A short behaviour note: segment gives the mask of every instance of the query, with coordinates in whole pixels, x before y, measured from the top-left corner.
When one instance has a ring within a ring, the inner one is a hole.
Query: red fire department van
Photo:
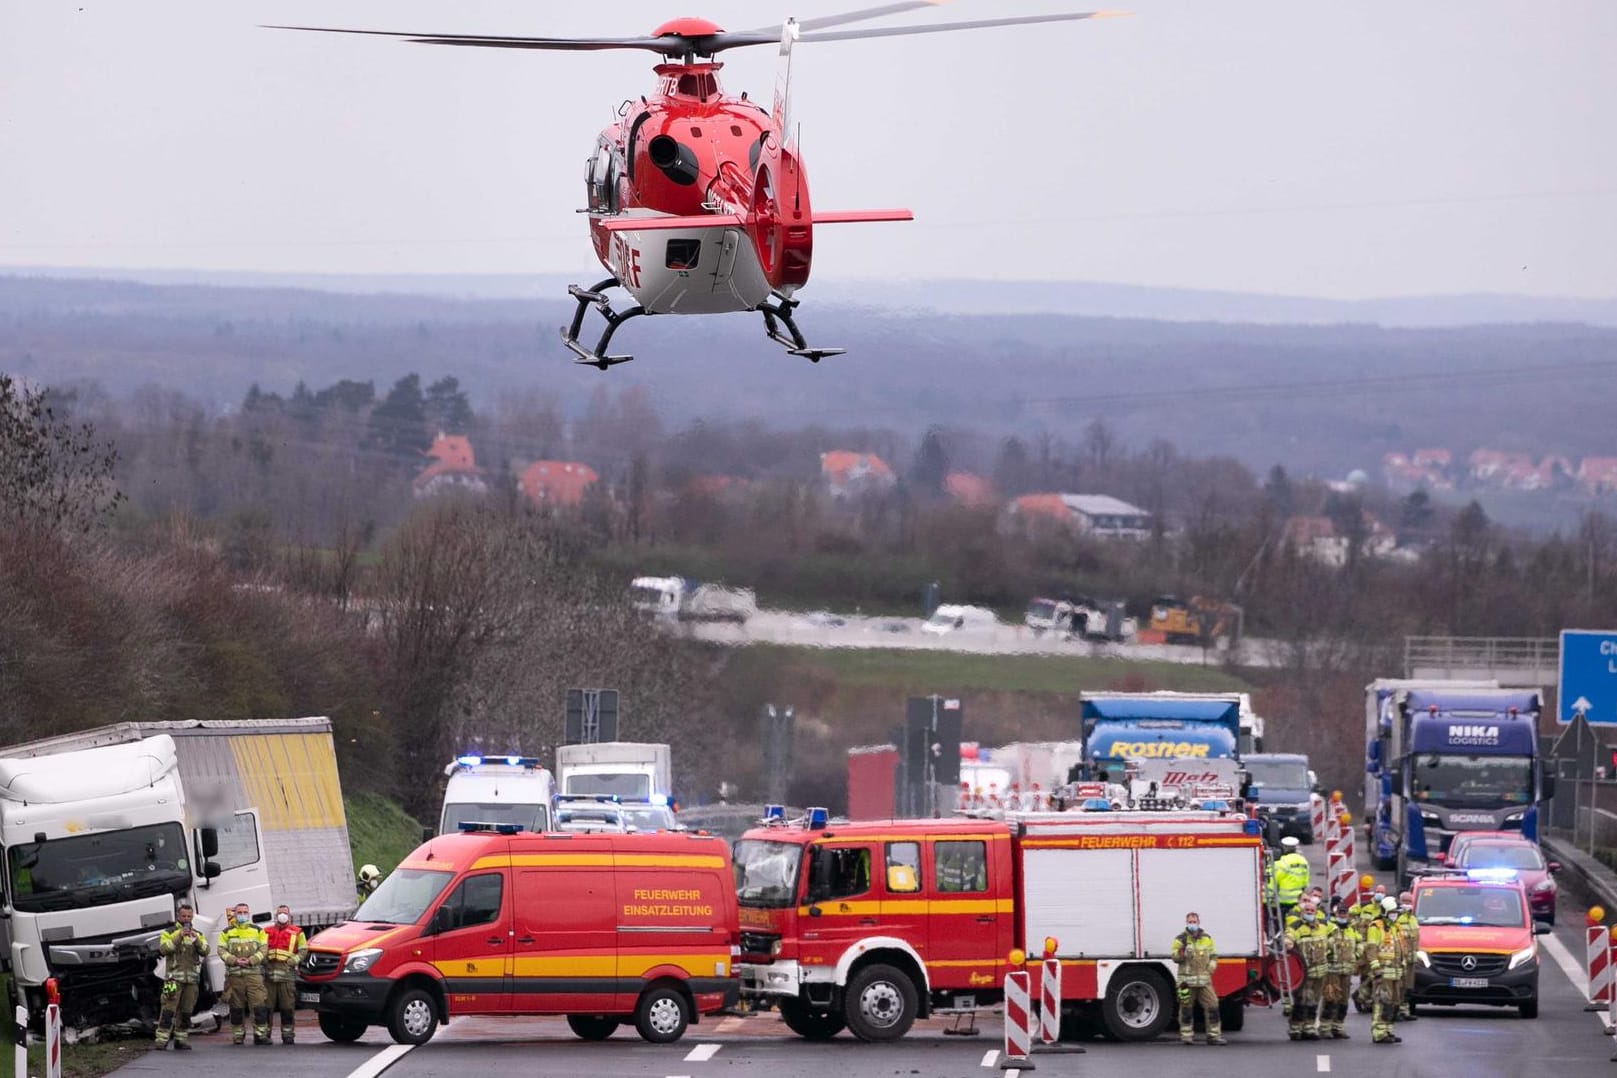
[[[440,1024],[464,1015],[566,1015],[573,1032],[587,1040],[604,1039],[629,1020],[648,1042],[678,1041],[688,1024],[737,1002],[740,987],[733,968],[738,942],[737,910],[729,850],[719,837],[679,833],[525,833],[505,826],[436,837],[413,851],[362,905],[354,920],[319,933],[297,971],[299,1004],[317,1009],[320,1029],[333,1041],[354,1041],[371,1025],[385,1025],[397,1043],[424,1044]]]
[[[1194,909],[1215,941],[1221,961],[1213,978],[1226,1030],[1241,1028],[1247,998],[1268,991],[1262,908],[1263,845],[1257,822],[1227,811],[1128,811],[1015,814],[999,817],[765,826],[748,831],[733,849],[741,922],[743,995],[776,1002],[786,1023],[800,1036],[823,1040],[846,1028],[863,1041],[896,1040],[931,1010],[965,1011],[1000,1001],[1013,947],[1026,951],[1036,993],[1045,939],[1054,938],[1062,968],[1063,1013],[1100,1022],[1118,1040],[1155,1038],[1177,1016],[1171,944]]]

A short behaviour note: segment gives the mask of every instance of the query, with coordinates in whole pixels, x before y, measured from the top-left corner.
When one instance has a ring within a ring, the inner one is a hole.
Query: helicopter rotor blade
[[[798,39],[803,43],[812,43],[915,35],[1006,26],[1061,22],[1124,16],[1130,13],[1121,11],[1094,11],[1090,12],[1011,17],[936,24],[823,32],[803,32]]]
[[[617,49],[637,49],[661,53],[666,56],[676,57],[689,51],[689,46],[681,43],[681,39],[668,37],[602,38],[558,38],[397,32],[312,26],[267,25],[263,28],[378,36],[415,43],[476,47],[570,51],[597,51]]]
[[[822,29],[936,6],[948,0],[906,0],[829,16],[797,20],[798,29],[805,31]],[[748,34],[773,34],[777,39],[784,29],[782,25],[737,32]]]

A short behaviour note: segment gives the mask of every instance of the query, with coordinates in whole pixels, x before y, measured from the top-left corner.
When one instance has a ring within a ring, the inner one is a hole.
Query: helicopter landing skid
[[[789,354],[804,357],[815,363],[827,356],[845,354],[846,348],[818,348],[810,347],[794,320],[792,313],[801,302],[774,293],[777,303],[763,302],[756,309],[764,315],[767,336],[784,347]],[[780,332],[783,326],[787,333]]]
[[[569,294],[577,300],[577,307],[570,325],[561,329],[563,344],[575,355],[575,362],[594,366],[603,371],[615,365],[632,361],[633,355],[609,355],[606,350],[613,335],[619,326],[630,319],[647,313],[641,305],[634,306],[620,313],[613,309],[610,300],[605,294],[608,289],[619,286],[619,281],[614,277],[602,281],[587,289],[572,284],[568,288]],[[593,349],[588,348],[580,342],[579,335],[586,314],[591,305],[598,310],[606,322],[606,327]]]

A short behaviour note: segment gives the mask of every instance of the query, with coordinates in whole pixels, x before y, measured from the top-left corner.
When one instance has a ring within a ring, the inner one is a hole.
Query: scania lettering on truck
[[[785,1024],[804,1038],[825,1040],[848,1028],[861,1041],[889,1041],[902,1037],[918,1017],[999,1003],[1013,948],[1026,952],[1036,999],[1046,938],[1053,939],[1062,968],[1062,1012],[1098,1023],[1120,1041],[1157,1037],[1176,1016],[1172,948],[1188,910],[1197,910],[1217,942],[1220,961],[1213,978],[1226,1030],[1241,1028],[1246,1000],[1272,992],[1262,928],[1261,890],[1264,849],[1257,822],[1225,811],[1072,811],[825,825],[823,810],[811,810],[806,822],[772,824],[749,831],[734,847],[736,882],[740,905],[743,993],[778,1005]]]
[[[690,1023],[734,1003],[739,995],[733,965],[739,935],[728,846],[718,837],[686,834],[530,834],[509,826],[479,829],[470,824],[463,833],[435,837],[412,852],[357,911],[356,920],[318,935],[298,969],[299,1004],[317,1009],[320,1029],[332,1040],[351,1043],[373,1025],[385,1026],[397,1043],[422,1044],[431,1038],[439,1025],[472,1015],[565,1015],[574,1033],[585,1040],[603,1040],[628,1021],[651,1043],[678,1041]]]
[[[71,1027],[157,1019],[161,982],[158,936],[174,923],[177,902],[193,904],[197,930],[213,935],[233,905],[246,901],[257,921],[268,922],[276,902],[287,902],[304,925],[316,928],[342,920],[353,908],[353,871],[329,719],[122,723],[0,749],[0,841],[4,846],[6,886],[0,937],[13,983],[34,1018],[43,1013],[45,980],[55,977],[61,990],[64,1022]],[[204,972],[198,1008],[207,1009],[223,983],[220,961],[212,955]]]
[[[439,825],[439,834],[455,834],[463,822],[517,825],[527,831],[540,832],[550,829],[552,807],[556,792],[551,773],[533,757],[470,754],[458,757],[444,769],[448,777]]]
[[[1530,841],[1538,838],[1538,802],[1552,793],[1554,780],[1538,754],[1538,720],[1542,700],[1537,690],[1430,687],[1397,688],[1378,700],[1375,722],[1367,732],[1367,773],[1378,781],[1371,787],[1381,795],[1372,817],[1372,855],[1378,867],[1395,867],[1402,887],[1414,876],[1438,869],[1437,855],[1447,853],[1454,834],[1467,830],[1518,831]],[[1366,701],[1377,693],[1373,683]]]

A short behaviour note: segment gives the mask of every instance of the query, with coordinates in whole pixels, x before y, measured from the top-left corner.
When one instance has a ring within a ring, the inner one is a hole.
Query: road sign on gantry
[[[1617,725],[1617,631],[1563,630],[1560,635],[1560,652],[1557,719],[1562,724],[1571,722],[1580,711],[1590,724]]]

